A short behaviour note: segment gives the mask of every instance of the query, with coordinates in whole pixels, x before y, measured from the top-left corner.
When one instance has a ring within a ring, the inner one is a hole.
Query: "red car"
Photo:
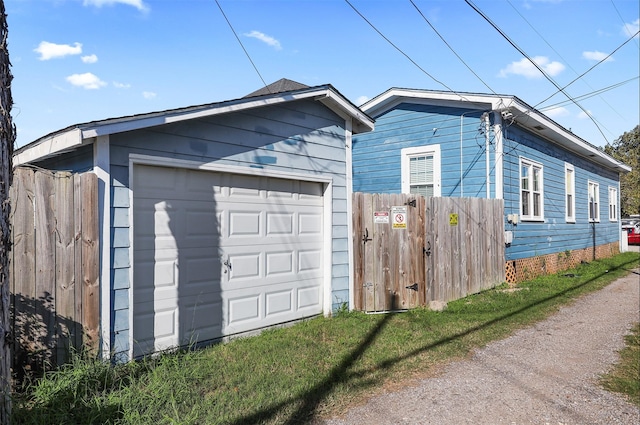
[[[640,223],[635,222],[637,223],[622,226],[623,229],[627,231],[628,245],[640,245]]]

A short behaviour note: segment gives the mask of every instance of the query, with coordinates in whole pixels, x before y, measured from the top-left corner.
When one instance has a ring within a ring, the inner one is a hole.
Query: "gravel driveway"
[[[399,391],[382,394],[351,410],[343,417],[325,421],[325,425],[352,424],[558,424],[640,424],[640,410],[617,395],[605,391],[596,384],[598,376],[608,370],[617,359],[616,352],[624,346],[624,336],[634,322],[640,321],[640,268],[626,277],[619,279],[600,291],[586,296],[544,321],[515,333],[506,339],[492,343],[480,350],[469,360],[455,362],[446,367],[438,377],[421,380]]]

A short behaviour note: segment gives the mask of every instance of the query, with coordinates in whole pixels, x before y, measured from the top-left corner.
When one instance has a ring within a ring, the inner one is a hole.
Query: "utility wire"
[[[570,62],[565,59],[544,37],[520,12],[512,3],[511,0],[506,0],[512,8],[529,26],[546,44],[555,54],[563,60],[576,75],[579,73],[571,66]],[[617,114],[620,118],[624,119],[624,117],[610,104],[603,98],[600,99],[609,106],[609,108]],[[586,80],[582,81],[592,90],[596,90],[590,86]],[[538,105],[539,105],[544,102],[539,102]],[[553,96],[559,92],[555,92]]]
[[[438,36],[451,51],[467,68],[470,72],[490,90],[493,94],[497,95],[497,93],[476,73],[458,54],[444,38],[431,23],[414,2],[413,0],[409,0],[410,2],[422,17],[425,21]]]
[[[627,28],[627,24],[624,20],[618,9],[613,0],[611,0],[611,2],[614,8],[622,23],[626,31]],[[638,47],[638,43],[636,40],[636,44]]]
[[[218,0],[215,1],[223,16],[230,28],[244,52],[251,64],[261,80],[265,88],[270,92],[268,86],[248,52],[233,27],[223,10]]]
[[[462,98],[464,97],[461,96],[452,89],[442,82],[437,79],[423,68],[401,49],[388,38],[369,21],[354,5],[349,2],[349,0],[344,1],[372,28],[386,41],[399,52],[415,66],[426,75],[434,81],[439,84],[445,87],[450,91],[457,94]]]
[[[441,85],[451,92],[459,97],[459,98],[469,102],[471,105],[475,106],[479,109],[485,108],[485,106],[472,102],[462,94],[455,91],[444,83],[440,81],[433,76],[429,73],[416,62],[406,53],[395,44],[379,30],[351,3],[347,0],[344,1],[373,29],[386,41],[406,58],[421,71],[430,78],[437,83]]]
[[[465,0],[465,2],[490,24],[506,40],[532,64],[541,72],[543,76],[579,108],[589,117],[605,140],[608,141],[602,130],[596,121],[587,110],[586,110],[568,94],[533,60],[503,31],[483,12],[470,0]]]
[[[550,99],[561,91],[565,89],[575,82],[580,79],[585,75],[592,70],[597,66],[604,62],[609,58],[616,52],[626,44],[637,36],[640,32],[639,30],[637,33],[632,36],[619,46],[613,51],[576,78],[554,93],[538,103],[534,108]]]
[[[602,93],[622,86],[630,82],[635,80],[640,79],[640,75],[627,80],[605,87],[589,93],[574,97],[574,99],[579,100],[585,99],[596,96]],[[572,102],[568,100],[564,101],[560,102],[554,104],[548,105],[538,110],[542,111],[549,110]]]

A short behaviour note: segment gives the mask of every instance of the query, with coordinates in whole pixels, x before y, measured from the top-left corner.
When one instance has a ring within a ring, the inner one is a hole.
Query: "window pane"
[[[432,183],[433,181],[434,163],[432,154],[428,156],[421,156],[413,157],[409,159],[410,171],[410,184],[417,184]]]
[[[539,174],[540,170],[536,168],[533,168],[533,189],[534,191],[538,191],[540,190],[539,183]]]
[[[567,216],[569,217],[573,217],[573,198],[572,194],[567,194]]]
[[[433,195],[434,190],[433,185],[415,185],[410,187],[410,193],[420,195],[424,197],[432,197]]]
[[[526,190],[530,189],[529,188],[528,173],[528,167],[524,165],[523,164],[521,171],[521,189]]]
[[[534,197],[533,202],[533,214],[536,218],[541,216],[540,207],[540,194],[538,193],[534,193],[533,196]]]
[[[522,215],[524,216],[528,216],[529,214],[529,192],[523,190],[521,194],[522,200]]]

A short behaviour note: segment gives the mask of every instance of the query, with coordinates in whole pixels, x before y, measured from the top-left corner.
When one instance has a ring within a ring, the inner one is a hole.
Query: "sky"
[[[4,0],[8,25],[8,45],[12,73],[13,119],[17,129],[17,148],[70,125],[240,98],[283,77],[311,86],[330,84],[357,106],[393,87],[508,95],[516,96],[593,145],[604,146],[639,124],[640,74],[639,2],[633,0],[240,0]]]

